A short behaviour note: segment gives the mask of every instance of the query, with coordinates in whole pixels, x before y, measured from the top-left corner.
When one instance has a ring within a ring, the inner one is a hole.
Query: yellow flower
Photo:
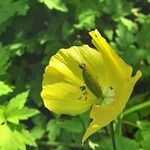
[[[115,52],[97,30],[90,32],[93,43],[98,50],[91,48],[87,45],[79,46],[74,46],[68,49],[60,49],[56,55],[52,57],[50,61],[48,66],[46,67],[43,79],[42,89],[41,95],[44,101],[45,106],[50,110],[56,113],[61,114],[77,115],[82,113],[92,108],[90,113],[90,117],[92,120],[84,135],[82,142],[84,142],[88,137],[101,128],[107,125],[119,115],[123,110],[130,96],[134,86],[136,82],[141,76],[141,72],[139,71],[132,77],[132,67],[126,64]],[[93,90],[97,89],[100,87],[103,93],[102,97],[98,96]],[[84,69],[80,66],[84,64],[88,68],[88,73],[87,78],[85,73],[83,73]]]

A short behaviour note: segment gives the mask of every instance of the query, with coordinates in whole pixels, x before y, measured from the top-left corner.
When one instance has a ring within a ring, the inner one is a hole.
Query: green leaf
[[[8,51],[3,48],[2,47],[0,44],[0,76],[5,74],[6,72],[6,71],[10,65],[9,59],[10,61],[10,55]]]
[[[6,72],[11,64],[12,60],[13,60],[13,56],[17,55],[21,55],[21,51],[24,47],[24,44],[20,43],[15,43],[4,46],[1,45],[1,42],[0,45],[0,63],[1,61],[0,66],[0,76],[6,74]]]
[[[3,108],[5,115],[5,119],[10,122],[16,124],[20,123],[19,122],[19,120],[24,120],[28,119],[28,118],[33,116],[39,113],[39,111],[38,110],[26,107],[24,105],[27,99],[27,97],[29,92],[27,91],[25,92],[24,92],[20,94],[19,94],[15,97],[11,99],[7,105],[6,105],[4,110]]]
[[[18,146],[20,149],[21,150],[24,148],[26,150],[25,145],[25,144],[28,145],[32,146],[36,146],[36,144],[33,137],[29,131],[24,129],[21,129],[21,131],[15,130],[13,134],[14,134],[14,137],[17,142],[18,142]]]
[[[150,133],[149,135],[150,132],[150,128],[148,129],[147,130],[142,132],[141,135],[142,133],[143,141],[142,139],[141,144],[143,148],[143,150],[149,150],[150,146]]]
[[[134,5],[130,2],[119,0],[104,0],[106,1],[102,1],[102,8],[104,11],[106,13],[110,15],[110,17],[112,17],[114,21],[119,21],[119,19],[123,16],[124,16],[128,15],[131,11],[132,5]]]
[[[113,38],[113,31],[111,29],[107,29],[107,27],[104,31],[105,34],[109,40],[112,40]]]
[[[25,103],[28,95],[28,91],[17,95],[17,96],[11,99],[10,101],[7,105],[3,107],[1,105],[0,110],[0,121],[1,125],[0,126],[0,130],[3,130],[0,135],[0,149],[5,150],[5,149],[16,150],[26,150],[26,145],[35,146],[36,146],[34,139],[30,133],[21,126],[21,124],[17,125],[19,126],[14,125],[19,123],[19,120],[23,120],[27,119],[32,116],[37,114],[39,111],[35,109],[29,108],[24,106]],[[9,122],[13,123],[14,124],[10,124]]]
[[[99,15],[99,11],[97,5],[94,1],[90,1],[84,0],[86,1],[78,2],[78,3],[76,11],[76,16],[78,23],[77,22],[74,26],[76,27],[74,28],[81,29],[85,29],[90,30],[90,29],[95,27],[95,21],[96,17],[100,16]]]
[[[4,123],[5,122],[5,118],[4,109],[1,105],[0,108],[0,125]]]
[[[150,122],[148,121],[137,121],[137,126],[138,126],[140,130],[136,133],[137,137],[136,135],[137,141],[138,139],[141,144],[143,148],[143,150],[149,150],[150,146],[150,141],[149,143],[150,139],[150,133],[149,135],[150,131]]]
[[[138,45],[141,47],[149,49],[150,47],[149,36],[150,38],[150,29],[149,31],[150,23],[150,18],[149,21],[148,21],[144,24],[143,25],[141,29],[137,34],[136,40]]]
[[[134,140],[128,138],[118,135],[116,137],[117,145],[117,149],[126,150],[137,150],[139,148],[139,144]]]
[[[120,19],[123,24],[127,27],[129,31],[134,32],[134,33],[137,32],[138,28],[137,24],[134,22],[126,18],[123,17]]]
[[[1,130],[0,137],[0,149],[3,150],[17,150],[17,146],[18,148],[17,143],[16,141],[15,141],[13,133],[10,129],[5,123],[4,125],[0,125],[0,132]]]
[[[23,50],[25,47],[26,46],[22,43],[12,43],[14,44],[10,44],[8,48],[9,49],[11,49],[9,50],[15,54],[15,55],[20,56],[22,55],[24,50]]]
[[[49,121],[47,125],[47,131],[49,131],[48,136],[50,142],[51,142],[55,141],[57,137],[58,137],[60,133],[60,129],[59,122],[57,120],[53,119]]]
[[[62,2],[62,0],[39,0],[39,1],[44,3],[49,9],[54,9],[58,10],[62,12],[67,12],[68,10],[68,9],[65,4],[65,3]]]
[[[7,85],[2,81],[0,81],[0,96],[5,95],[6,95],[11,92],[13,91],[11,87]]]
[[[73,34],[74,30],[71,25],[67,22],[65,22],[62,27],[62,35],[64,40],[68,40],[66,39]]]
[[[149,128],[150,128],[150,122],[148,121],[137,121],[137,126],[140,128],[138,129],[145,130]]]
[[[22,109],[23,108],[26,101],[27,101],[27,97],[29,93],[27,90],[26,92],[24,92],[20,94],[19,94],[10,100],[7,106],[7,112],[10,113],[8,112],[16,109]]]
[[[73,118],[70,120],[65,120],[65,121],[61,123],[61,128],[62,128],[69,132],[80,133],[84,131],[83,126],[80,119],[77,117],[78,118]]]
[[[140,69],[143,74],[143,75],[146,79],[147,76],[149,79],[150,73],[150,65],[148,66],[142,66]]]
[[[134,140],[124,137],[120,135],[117,135],[115,136],[116,140],[116,149],[119,150],[137,150],[139,147],[138,143]],[[111,139],[106,139],[100,142],[100,146],[99,149],[104,150],[113,150],[112,141]]]
[[[37,115],[33,118],[32,119],[32,120],[35,125],[32,129],[31,132],[34,138],[37,139],[41,139],[46,131],[46,127],[47,119],[45,115],[41,113]]]
[[[31,131],[32,134],[35,139],[41,139],[46,131],[44,127],[40,125],[38,125],[34,127]]]
[[[11,129],[8,125],[4,124],[2,125],[0,125],[0,132],[1,130],[0,139],[0,149],[3,150],[26,150],[26,146],[24,145],[36,146],[36,144],[33,137],[32,136],[28,131],[22,128],[19,130],[15,129],[11,130]]]
[[[130,32],[126,26],[121,23],[122,24],[118,24],[116,31],[117,37],[115,39],[117,46],[119,49],[120,50],[124,51],[129,49],[133,44],[135,40],[135,38],[132,32]]]
[[[135,47],[131,47],[127,49],[126,48],[124,55],[123,53],[123,57],[129,64],[134,65],[138,64],[141,60],[147,56],[148,56],[147,51],[146,53],[145,49],[138,49]],[[132,54],[132,58],[131,56]]]
[[[39,111],[35,109],[27,108],[29,107],[25,107],[21,109],[12,109],[12,111],[7,112],[6,110],[5,114],[6,112],[7,121],[17,124],[19,123],[19,120],[24,120],[28,119],[28,118],[33,116],[39,113]]]
[[[29,7],[28,6],[25,0],[15,0],[17,1],[10,0],[6,0],[4,1],[0,1],[0,15],[1,13],[0,18],[0,24],[1,24],[8,20],[8,19],[16,14],[21,15],[25,15]]]

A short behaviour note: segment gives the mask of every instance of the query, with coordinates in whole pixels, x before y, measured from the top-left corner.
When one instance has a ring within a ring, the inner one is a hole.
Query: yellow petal
[[[82,140],[83,143],[88,137],[101,128],[107,125],[119,115],[123,110],[124,109],[127,102],[132,92],[134,86],[136,82],[141,76],[142,75],[140,71],[137,71],[136,75],[133,77],[123,80],[122,81],[116,90],[115,94],[115,98],[113,102],[108,105],[103,106],[99,105],[94,105],[91,111],[90,118],[94,119],[93,120],[90,125],[86,131]]]
[[[63,49],[59,50],[57,54],[51,58],[51,59],[48,66],[46,67],[43,79],[42,89],[41,95],[44,101],[45,106],[50,110],[56,113],[73,115],[80,114],[83,112],[87,111],[94,104],[95,104],[97,97],[86,87],[86,91],[82,91],[81,88],[82,86],[86,86],[84,82],[83,80],[82,73],[82,69],[78,66],[82,63],[85,63],[93,74],[94,75],[98,78],[101,85],[102,85],[103,89],[108,86],[108,84],[107,79],[106,81],[107,75],[105,69],[106,69],[103,64],[100,53],[86,45],[82,46],[75,46],[68,49]]]
[[[126,64],[115,52],[97,30],[94,31],[90,32],[90,34],[92,37],[92,41],[99,51],[93,49],[86,45],[80,46],[74,46],[68,49],[63,49],[59,50],[57,54],[51,58],[48,66],[46,67],[43,79],[42,90],[41,95],[43,99],[45,106],[50,110],[56,113],[63,114],[76,115],[85,112],[93,106],[91,111],[90,116],[93,120],[87,130],[83,138],[83,142],[92,134],[101,128],[107,125],[119,115],[123,110],[130,96],[134,86],[136,82],[141,76],[141,72],[139,70],[134,77],[131,77],[132,71],[132,67]],[[84,64],[88,67],[88,71],[91,76],[95,76],[98,80],[97,85],[101,85],[103,93],[107,95],[108,89],[113,89],[113,97],[111,98],[111,102],[107,103],[107,105],[101,105],[101,102],[97,105],[97,97],[89,90],[87,86],[84,82],[82,74],[83,70],[79,66],[80,64]]]
[[[43,85],[43,90],[41,94],[42,98],[43,98],[45,107],[46,107],[51,111],[60,114],[64,114],[75,115],[80,114],[88,110],[94,102],[95,100],[95,96],[91,93],[88,90],[88,98],[85,97],[79,87],[76,87],[70,84],[62,82],[61,82],[53,84],[44,86]]]
[[[43,81],[43,85],[55,83],[59,81],[63,81],[71,83],[75,83],[77,84],[83,82],[82,73],[81,74],[82,71],[80,67],[79,68],[79,64],[84,63],[89,67],[90,71],[98,77],[102,85],[108,85],[106,77],[107,79],[106,69],[103,63],[100,53],[95,50],[91,48],[87,45],[82,45],[84,46],[74,46],[68,49],[60,49],[57,54],[52,57],[50,61],[48,66],[46,67]]]
[[[119,79],[124,78],[124,76],[126,76],[130,77],[132,72],[132,67],[126,64],[123,60],[123,59],[120,58],[111,47],[101,35],[98,31],[99,30],[94,30],[96,31],[91,31],[89,34],[91,35],[93,44],[94,44],[97,49],[98,49],[102,56],[103,62],[104,60],[104,65],[107,69],[108,73],[110,76],[109,80],[111,81],[109,82],[114,82],[111,80],[117,81]]]

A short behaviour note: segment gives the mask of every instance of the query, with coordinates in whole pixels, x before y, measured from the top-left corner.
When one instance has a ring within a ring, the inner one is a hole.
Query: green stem
[[[113,150],[117,150],[116,147],[115,132],[114,131],[113,122],[111,122],[110,125],[110,127],[112,139]]]
[[[139,110],[147,107],[150,107],[150,101],[147,101],[141,104],[139,104],[131,108],[130,108],[127,110],[122,114],[123,116],[127,115],[131,113]]]
[[[135,124],[126,120],[123,120],[122,123],[129,125],[133,127],[137,128],[139,127]]]

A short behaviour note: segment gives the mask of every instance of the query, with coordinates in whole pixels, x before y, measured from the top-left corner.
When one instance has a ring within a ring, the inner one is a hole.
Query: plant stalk
[[[150,107],[150,101],[145,101],[147,102],[144,102],[135,106],[134,106],[131,108],[130,108],[123,113],[122,116],[124,116],[136,111],[138,111],[147,107]]]
[[[116,145],[115,134],[113,124],[113,120],[110,124],[111,137],[112,139],[113,150],[118,150],[116,149]]]

